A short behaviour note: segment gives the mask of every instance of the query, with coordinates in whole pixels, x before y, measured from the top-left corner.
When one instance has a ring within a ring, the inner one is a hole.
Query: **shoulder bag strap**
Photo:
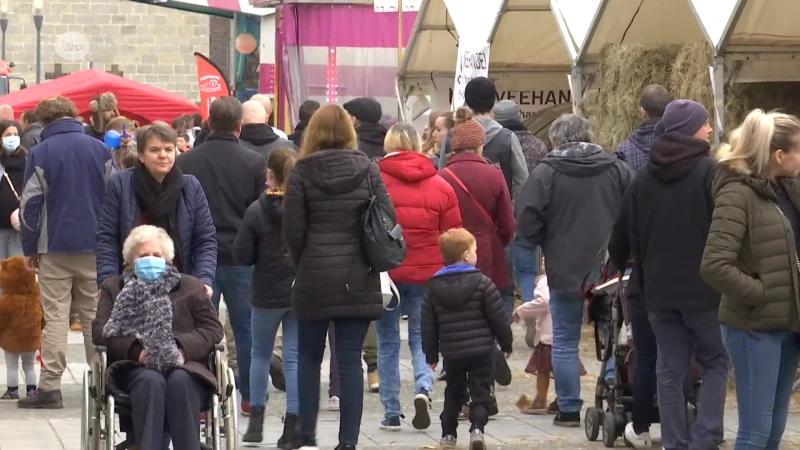
[[[442,169],[449,175],[453,178],[453,179],[464,192],[468,195],[478,208],[484,218],[490,225],[492,229],[496,228],[494,221],[488,212],[483,207],[479,201],[475,198],[467,188],[456,174],[449,168]]]
[[[21,198],[14,186],[12,182],[8,173],[9,172],[5,172],[4,174],[4,178],[5,178],[9,186],[19,202]]]

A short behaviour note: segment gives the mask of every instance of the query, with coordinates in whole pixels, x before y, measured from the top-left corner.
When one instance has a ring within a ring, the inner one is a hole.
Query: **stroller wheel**
[[[608,448],[613,448],[618,435],[618,432],[615,419],[613,413],[605,413],[603,419],[603,430],[602,428],[603,440],[604,446]]]
[[[589,407],[586,411],[584,419],[584,424],[586,436],[588,440],[593,442],[597,440],[600,432],[601,423],[603,419],[602,415],[598,409],[593,407]]]

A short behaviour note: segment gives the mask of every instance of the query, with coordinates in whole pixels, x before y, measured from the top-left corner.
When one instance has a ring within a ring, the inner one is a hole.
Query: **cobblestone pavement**
[[[0,403],[0,450],[80,450],[80,382],[85,367],[80,333],[70,333],[68,352],[68,368],[63,380],[64,409],[39,411],[19,410],[14,403]],[[514,381],[509,387],[498,387],[496,392],[501,413],[489,423],[486,430],[488,449],[544,450],[549,449],[603,449],[602,442],[587,442],[582,428],[569,429],[553,427],[552,416],[539,417],[520,415],[514,405],[521,393],[531,393],[534,388],[534,380],[523,372],[530,351],[525,347],[521,329],[515,327],[515,351],[510,360]],[[378,430],[383,411],[378,394],[366,393],[359,450],[386,449],[435,449],[440,435],[438,415],[442,408],[443,383],[436,383],[433,401],[433,424],[426,432],[414,430],[411,423],[413,392],[413,376],[409,351],[406,345],[401,354],[402,405],[406,405],[406,417],[402,431],[394,433]],[[281,419],[285,406],[285,394],[272,390],[270,394],[265,442],[260,448],[273,448],[282,428]],[[323,402],[318,431],[320,448],[331,449],[335,446],[338,429],[338,413],[328,411]],[[792,414],[784,438],[783,449],[800,450],[800,414]],[[589,373],[583,380],[583,397],[588,400],[600,364],[584,351],[583,361]],[[726,448],[730,448],[735,435],[736,415],[734,400],[730,395],[725,419],[726,429]],[[0,389],[5,389],[6,368],[0,364]],[[323,365],[323,393],[327,388],[327,357]],[[244,432],[247,423],[244,417],[240,423],[240,433]],[[459,430],[465,438],[468,428],[464,423]],[[660,434],[657,424],[652,431],[655,439]],[[620,439],[616,447],[625,446]],[[466,441],[458,447],[465,448]],[[554,388],[551,384],[551,397]]]

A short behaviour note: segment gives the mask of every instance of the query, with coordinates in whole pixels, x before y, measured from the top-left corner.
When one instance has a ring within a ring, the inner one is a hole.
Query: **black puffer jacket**
[[[383,310],[379,274],[371,272],[361,245],[361,216],[370,196],[366,177],[369,175],[376,197],[387,193],[377,165],[361,152],[356,150],[340,149],[319,151],[299,160],[289,181],[284,200],[284,234],[291,257],[297,269],[297,276],[292,296],[293,310],[298,319],[312,320],[347,317],[375,320],[382,316]],[[391,201],[387,195],[386,201],[392,210]]]
[[[287,309],[291,307],[291,287],[295,277],[295,271],[288,257],[287,251],[282,237],[283,195],[268,191],[249,206],[234,242],[233,250],[235,263],[242,266],[254,266],[252,278],[252,307],[265,309]]]
[[[500,293],[492,281],[475,268],[464,264],[446,266],[429,280],[422,307],[422,329],[423,349],[428,364],[439,362],[439,352],[446,360],[465,360],[485,357],[493,353],[496,338],[503,352],[508,353],[512,350],[512,334]]]

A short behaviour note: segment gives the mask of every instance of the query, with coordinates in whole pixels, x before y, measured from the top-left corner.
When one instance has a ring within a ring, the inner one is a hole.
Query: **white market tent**
[[[552,7],[560,25],[559,30],[566,45],[573,47],[571,78],[573,92],[583,92],[592,81],[601,50],[608,44],[680,44],[705,41],[714,49],[715,62],[710,68],[714,89],[718,128],[721,133],[723,124],[724,87],[732,83],[786,81],[800,81],[800,29],[792,18],[800,16],[800,0],[643,0],[594,0],[597,9],[586,8],[588,0],[552,0]],[[577,108],[582,103],[583,95],[572,95]]]
[[[569,74],[572,59],[561,38],[555,17],[550,8],[550,0],[503,0],[498,19],[490,37],[491,47],[489,73],[493,76],[511,76],[515,74],[548,73]],[[408,97],[429,93],[436,78],[453,78],[458,55],[458,33],[443,0],[422,0],[415,25],[398,72],[398,94],[403,104]]]

